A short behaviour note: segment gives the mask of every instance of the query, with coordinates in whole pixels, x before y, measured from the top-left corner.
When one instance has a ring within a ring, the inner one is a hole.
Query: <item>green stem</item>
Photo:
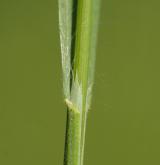
[[[67,116],[66,133],[66,139],[64,161],[64,165],[79,165],[80,163],[80,140],[81,136],[80,132],[81,128],[80,115],[80,113],[71,109],[68,108],[67,112]]]
[[[95,20],[97,22],[96,10],[96,5],[99,0],[75,0],[74,5],[75,3],[77,12],[72,15],[73,20],[72,21],[72,26],[73,30],[76,34],[74,39],[72,39],[72,49],[75,49],[71,52],[72,72],[70,75],[70,93],[66,99],[67,109],[68,107],[67,115],[66,138],[65,150],[64,165],[83,165],[85,134],[86,124],[88,108],[90,104],[90,93],[92,85],[94,65],[94,59],[95,55],[94,50],[95,42],[96,38],[94,32],[96,33],[96,26]]]

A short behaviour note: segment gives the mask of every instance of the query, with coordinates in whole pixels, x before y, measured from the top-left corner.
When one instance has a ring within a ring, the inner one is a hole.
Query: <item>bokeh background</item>
[[[101,15],[99,25],[99,36],[97,52],[97,63],[95,75],[95,83],[92,108],[89,113],[86,137],[85,156],[85,165],[160,165],[160,73],[160,12],[159,8],[160,4],[159,0],[102,0]],[[54,0],[0,0],[0,165],[63,165],[63,156],[66,114],[65,107],[63,103],[62,88],[61,62],[59,41],[58,18],[58,2]]]

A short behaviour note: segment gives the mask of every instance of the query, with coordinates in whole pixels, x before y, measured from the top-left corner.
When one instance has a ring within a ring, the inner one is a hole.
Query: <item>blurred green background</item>
[[[160,159],[160,79],[160,20],[160,12],[159,8],[160,4],[159,0],[129,0],[102,0],[101,15],[99,29],[99,39],[97,53],[97,64],[95,78],[94,94],[92,108],[89,113],[86,138],[85,155],[85,165],[160,165]],[[62,88],[61,62],[59,41],[58,18],[58,2],[55,0],[13,0],[1,0],[0,3],[0,165],[63,165],[63,157],[65,126],[66,114],[63,102]]]

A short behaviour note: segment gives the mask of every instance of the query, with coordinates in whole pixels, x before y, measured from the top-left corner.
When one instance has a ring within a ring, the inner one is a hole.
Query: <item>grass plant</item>
[[[60,34],[61,46],[62,62],[63,80],[63,84],[64,94],[67,112],[66,136],[65,147],[64,161],[64,165],[83,165],[84,148],[85,138],[85,134],[87,117],[88,109],[90,108],[92,87],[93,85],[95,62],[95,54],[97,30],[98,21],[99,13],[99,0],[59,0],[59,20]]]

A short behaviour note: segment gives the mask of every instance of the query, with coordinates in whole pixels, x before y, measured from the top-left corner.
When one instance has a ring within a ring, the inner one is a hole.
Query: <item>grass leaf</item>
[[[73,0],[59,0],[59,19],[60,37],[61,46],[62,62],[63,80],[63,82],[64,94],[66,98],[70,97],[70,81],[71,61],[71,50],[72,32],[72,8]]]

